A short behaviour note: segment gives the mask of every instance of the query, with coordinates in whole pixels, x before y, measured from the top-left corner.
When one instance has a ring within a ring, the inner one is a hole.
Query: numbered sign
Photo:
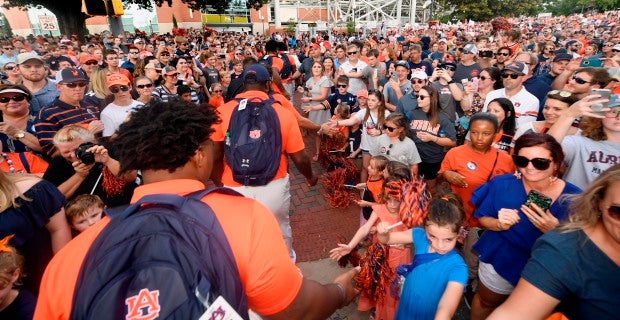
[[[49,16],[43,15],[45,16],[39,16],[39,21],[41,29],[41,30],[48,31],[58,30],[58,28],[55,17],[53,16]]]

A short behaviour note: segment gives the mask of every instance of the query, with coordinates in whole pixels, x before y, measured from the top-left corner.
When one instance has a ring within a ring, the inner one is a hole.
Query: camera
[[[483,50],[485,51],[480,51],[479,56],[482,58],[489,58],[493,57],[493,52],[489,50]]]
[[[94,146],[94,144],[90,142],[85,142],[81,144],[76,148],[75,153],[76,157],[84,164],[89,165],[94,163],[95,161],[95,157],[94,153],[85,151]]]

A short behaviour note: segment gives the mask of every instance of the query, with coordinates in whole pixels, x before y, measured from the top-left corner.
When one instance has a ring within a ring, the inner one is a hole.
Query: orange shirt
[[[221,95],[219,96],[211,96],[209,99],[208,104],[212,105],[213,107],[218,108],[224,104],[224,99]]]
[[[467,145],[462,145],[457,147],[450,149],[445,156],[439,171],[440,174],[446,171],[454,171],[464,176],[467,184],[466,188],[451,185],[452,190],[462,199],[464,205],[465,213],[464,226],[479,227],[480,225],[477,219],[472,216],[474,208],[474,205],[469,201],[474,190],[478,187],[486,182],[495,161],[497,153],[497,161],[491,177],[498,175],[514,172],[515,168],[512,159],[507,153],[499,151],[494,148],[488,153],[483,155],[475,152]]]
[[[276,105],[274,109],[279,117],[282,140],[282,150],[279,167],[273,180],[284,178],[287,174],[288,167],[287,164],[287,154],[295,153],[304,150],[305,146],[301,134],[297,121],[294,115],[289,111]],[[228,129],[232,113],[234,109],[238,105],[237,101],[231,101],[218,108],[222,122],[213,125],[215,131],[211,138],[214,141],[224,141],[225,135]],[[231,169],[224,160],[224,168],[222,176],[222,183],[227,186],[242,186],[233,180]],[[236,98],[253,98],[268,99],[268,95],[260,91],[246,91],[236,96]]]
[[[260,314],[271,315],[284,310],[296,298],[304,278],[289,257],[276,220],[266,207],[251,199],[219,194],[211,194],[201,200],[211,206],[226,235],[232,250],[248,300],[248,306]],[[75,284],[84,258],[93,242],[109,222],[109,218],[105,217],[99,222],[79,235],[56,254],[48,266],[43,277],[34,318],[40,320],[69,319]],[[180,179],[152,183],[135,188],[132,204],[145,195],[161,193],[170,193],[173,189],[175,194],[183,195],[205,188],[204,184],[196,180]],[[229,210],[234,203],[235,210]]]
[[[2,162],[0,162],[0,169],[5,172],[12,172],[9,170],[13,169],[15,173],[28,173],[19,155],[19,153],[15,152],[7,152],[9,153],[3,153],[3,158],[5,154],[8,159],[2,159]],[[40,174],[45,173],[48,167],[48,163],[46,161],[30,152],[24,152],[25,159],[28,163],[30,169],[30,173],[35,174]],[[12,166],[8,164],[9,160],[12,162]]]

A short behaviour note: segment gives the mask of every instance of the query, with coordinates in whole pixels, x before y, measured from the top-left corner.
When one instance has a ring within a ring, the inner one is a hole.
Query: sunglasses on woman
[[[424,100],[426,98],[430,98],[430,96],[420,95],[415,95],[413,96],[417,99]]]
[[[137,85],[135,86],[139,89],[141,89],[149,88],[153,87],[153,84],[151,83],[147,84]]]
[[[11,100],[16,101],[14,102],[19,102],[25,100],[26,97],[23,95],[15,95],[17,96],[9,97],[0,97],[0,103],[7,103]]]
[[[388,132],[392,132],[398,128],[387,126],[388,125],[383,125],[382,129],[385,130],[390,131]]]
[[[523,168],[527,167],[530,162],[531,162],[534,168],[538,170],[545,170],[549,168],[551,164],[552,160],[543,158],[537,158],[529,159],[523,156],[513,155],[513,160],[514,164],[518,167]]]
[[[620,206],[610,206],[607,211],[610,217],[616,220],[620,220]]]
[[[425,80],[417,79],[412,79],[411,82],[413,84],[424,84],[425,82]]]
[[[119,86],[114,86],[110,88],[110,91],[113,93],[118,93],[120,91],[126,92],[130,89],[128,88],[130,87],[123,85]]]

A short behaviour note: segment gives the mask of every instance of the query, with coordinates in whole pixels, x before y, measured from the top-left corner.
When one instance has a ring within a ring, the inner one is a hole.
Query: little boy
[[[186,85],[179,85],[177,88],[177,93],[179,96],[181,101],[189,103],[193,102],[192,101],[192,96],[191,94],[192,92],[190,87]]]
[[[102,200],[97,195],[82,194],[84,195],[79,195],[72,199],[65,207],[65,213],[67,220],[73,229],[80,233],[84,231],[97,222],[101,220],[105,206]]]

